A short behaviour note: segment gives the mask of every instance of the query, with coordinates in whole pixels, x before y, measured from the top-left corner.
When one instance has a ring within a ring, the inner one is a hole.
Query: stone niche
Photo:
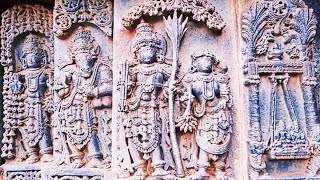
[[[198,180],[287,179],[320,179],[320,120],[318,115],[320,107],[318,62],[319,36],[317,27],[320,16],[320,4],[314,0],[104,0],[19,0],[13,1],[5,0],[1,9],[0,59],[1,65],[1,106],[3,110],[1,116],[1,179],[16,180],[98,180],[119,179],[123,180],[164,179]]]

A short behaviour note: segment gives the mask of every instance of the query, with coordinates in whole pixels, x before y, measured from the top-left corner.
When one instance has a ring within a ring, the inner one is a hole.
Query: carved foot
[[[158,168],[155,168],[154,172],[152,174],[153,177],[162,176],[160,177],[165,176],[166,176],[170,174],[170,172],[165,170],[161,167],[156,167]]]
[[[134,174],[134,177],[141,179],[145,179],[146,178],[146,174],[143,169],[144,168],[138,168]]]
[[[190,178],[193,180],[206,180],[210,177],[209,176],[205,168],[199,168],[199,170]]]
[[[91,159],[88,163],[88,167],[93,168],[98,168],[103,166],[104,165],[104,161],[99,158],[95,157],[91,158]]]
[[[27,164],[28,163],[29,164],[33,164],[39,161],[40,159],[38,155],[33,155],[35,154],[31,155],[26,159]]]
[[[226,180],[227,178],[225,175],[225,174],[222,170],[218,169],[217,170],[215,174],[215,178],[218,180]]]
[[[76,159],[71,163],[73,164],[71,164],[73,168],[82,168],[80,167],[84,166],[85,163],[80,159]]]
[[[42,162],[52,162],[53,160],[53,156],[50,154],[43,154],[43,155],[40,160]]]

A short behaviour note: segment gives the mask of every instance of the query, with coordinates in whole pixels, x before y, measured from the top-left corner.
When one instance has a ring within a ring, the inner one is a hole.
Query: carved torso
[[[69,86],[69,91],[62,100],[62,115],[66,125],[64,129],[70,141],[74,144],[79,148],[85,146],[90,139],[94,127],[94,122],[96,117],[94,109],[95,99],[88,99],[86,93],[86,89],[98,87],[101,83],[97,77],[100,77],[100,68],[97,64],[93,67],[94,71],[90,78],[83,78],[78,68],[74,65],[70,65],[64,68],[65,76],[67,78],[71,78],[71,83]]]
[[[198,126],[196,134],[196,139],[199,147],[211,154],[222,154],[226,152],[228,148],[230,142],[231,124],[227,115],[226,109],[222,107],[224,105],[221,103],[226,103],[228,97],[224,97],[224,96],[220,94],[220,86],[224,86],[219,81],[219,74],[211,73],[202,73],[196,72],[196,73],[187,75],[185,82],[191,86],[191,92],[195,99],[193,102],[193,107],[192,111],[194,115],[198,120]]]
[[[125,125],[127,129],[126,134],[127,137],[132,138],[134,143],[138,150],[144,153],[151,153],[158,144],[160,136],[161,130],[161,121],[159,111],[159,97],[164,91],[165,84],[168,78],[168,71],[170,66],[163,64],[152,64],[148,65],[144,64],[142,65],[138,65],[134,67],[129,70],[129,75],[132,82],[131,96],[129,98],[129,105],[130,115],[129,121]]]
[[[45,122],[45,114],[43,108],[44,95],[47,89],[47,84],[48,76],[45,71],[39,68],[33,69],[30,68],[23,71],[18,74],[25,79],[24,87],[25,89],[22,96],[22,100],[25,104],[24,112],[20,116],[20,124],[19,128],[22,135],[24,137],[31,147],[35,146],[39,141],[43,135],[43,130]]]

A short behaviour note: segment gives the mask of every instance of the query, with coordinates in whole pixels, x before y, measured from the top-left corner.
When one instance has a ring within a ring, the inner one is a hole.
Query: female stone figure
[[[34,163],[40,160],[43,162],[48,162],[52,161],[52,146],[49,127],[50,125],[50,114],[52,113],[52,109],[50,109],[50,102],[46,100],[52,99],[52,94],[50,94],[49,89],[50,85],[49,80],[52,76],[52,71],[49,67],[48,60],[48,52],[42,47],[42,43],[39,37],[33,34],[28,34],[22,46],[20,59],[23,66],[23,70],[13,74],[10,86],[11,90],[23,106],[18,107],[14,112],[17,112],[16,116],[17,122],[13,123],[17,125],[17,128],[21,134],[21,138],[23,143],[23,147],[27,153],[27,163]]]
[[[58,126],[57,128],[60,139],[57,151],[62,151],[62,153],[68,157],[69,153],[73,168],[79,168],[86,164],[85,158],[90,162],[86,163],[90,167],[99,167],[104,166],[103,156],[102,156],[100,144],[97,132],[98,126],[102,126],[98,122],[99,110],[106,108],[111,108],[112,77],[111,69],[108,66],[98,59],[100,52],[100,47],[96,42],[90,31],[80,28],[76,33],[70,48],[72,63],[66,65],[61,68],[62,72],[56,82],[55,88],[58,95],[61,100],[59,104]],[[65,140],[67,144],[67,147],[64,146]],[[84,154],[86,148],[88,153]]]
[[[185,104],[185,112],[178,119],[177,126],[186,132],[195,130],[195,136],[198,147],[197,162],[198,169],[196,173],[193,177],[195,179],[209,178],[208,168],[210,167],[210,162],[213,161],[215,169],[215,177],[218,179],[223,179],[225,164],[225,157],[229,147],[231,138],[231,118],[229,117],[228,110],[231,106],[230,95],[228,84],[229,79],[226,74],[227,68],[218,68],[219,62],[211,52],[210,51],[192,54],[193,64],[191,71],[183,78],[182,82],[185,89],[185,94],[180,98]]]

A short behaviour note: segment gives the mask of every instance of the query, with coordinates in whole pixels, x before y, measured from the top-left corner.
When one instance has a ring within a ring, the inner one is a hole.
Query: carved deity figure
[[[207,51],[207,52],[196,53],[192,55],[193,65],[189,73],[183,78],[182,83],[185,89],[185,91],[180,98],[185,109],[183,115],[178,117],[177,125],[181,130],[193,132],[194,129],[196,142],[198,146],[197,156],[198,158],[197,163],[198,169],[194,176],[194,179],[201,179],[209,177],[208,169],[212,160],[214,162],[215,176],[218,179],[223,179],[224,174],[226,154],[230,145],[231,137],[231,127],[232,123],[227,110],[231,107],[230,91],[228,85],[229,79],[226,73],[227,71],[227,67],[219,67],[219,62],[211,52]]]
[[[112,104],[112,73],[110,67],[98,59],[100,54],[100,47],[95,40],[90,31],[80,28],[76,32],[69,50],[71,55],[72,63],[65,65],[61,67],[61,73],[55,84],[55,89],[60,99],[58,117],[59,142],[56,148],[64,155],[63,159],[70,159],[64,162],[71,160],[73,168],[80,168],[86,164],[85,159],[88,159],[87,167],[105,167],[104,158],[101,149],[101,138],[99,138],[98,130],[102,125],[99,120],[101,113],[100,111],[106,108],[111,108]]]
[[[167,124],[168,113],[167,109],[168,81],[171,71],[171,65],[166,64],[164,60],[164,56],[166,52],[166,42],[163,36],[153,30],[150,24],[146,23],[140,23],[137,28],[137,33],[131,44],[131,50],[133,57],[133,61],[128,62],[127,69],[124,68],[122,75],[126,75],[122,79],[127,79],[127,81],[119,81],[118,86],[126,87],[123,94],[125,102],[119,107],[124,110],[127,109],[127,115],[124,119],[125,136],[127,141],[131,158],[133,162],[132,166],[134,169],[134,176],[140,178],[144,178],[148,175],[146,169],[147,161],[151,160],[153,171],[151,175],[154,177],[169,177],[169,171],[166,170],[169,166],[174,167],[174,165],[170,151],[170,142],[168,136]],[[126,107],[120,107],[128,105]]]
[[[15,117],[18,120],[15,123],[20,134],[23,148],[27,154],[27,162],[31,164],[40,160],[42,162],[48,162],[52,161],[52,146],[50,134],[50,114],[52,113],[52,109],[50,109],[50,98],[52,101],[52,97],[49,91],[50,83],[50,78],[52,78],[52,70],[48,64],[48,53],[45,49],[41,40],[36,34],[28,34],[22,46],[20,55],[20,60],[23,67],[22,71],[14,73],[11,79],[10,88],[14,94],[23,106],[17,107]]]

